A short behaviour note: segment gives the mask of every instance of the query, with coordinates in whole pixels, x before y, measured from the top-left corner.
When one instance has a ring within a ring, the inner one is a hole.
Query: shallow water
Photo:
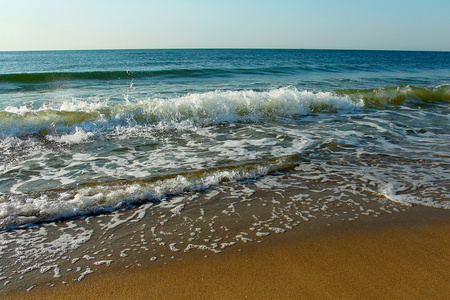
[[[0,281],[5,292],[19,289],[30,290],[37,287],[77,283],[91,274],[112,266],[118,268],[140,267],[187,259],[190,254],[195,257],[215,255],[234,249],[239,251],[245,243],[262,243],[267,236],[280,234],[299,226],[312,230],[316,227],[333,226],[342,222],[356,222],[360,219],[378,218],[381,214],[393,214],[408,210],[408,208],[379,196],[359,191],[366,183],[354,181],[344,185],[332,180],[323,180],[317,176],[321,170],[306,170],[306,165],[284,174],[264,176],[258,179],[241,181],[237,184],[229,182],[206,191],[189,193],[171,197],[166,201],[154,204],[149,203],[130,209],[78,219],[47,223],[22,229],[0,232],[2,264],[0,268]]]

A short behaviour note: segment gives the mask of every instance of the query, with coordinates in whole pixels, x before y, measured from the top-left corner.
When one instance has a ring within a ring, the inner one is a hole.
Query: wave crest
[[[166,99],[146,99],[123,105],[108,106],[108,102],[90,103],[79,101],[66,102],[52,107],[48,105],[38,109],[8,107],[0,113],[0,125],[1,131],[4,135],[35,134],[43,133],[48,134],[69,134],[81,129],[86,132],[106,132],[121,128],[137,127],[180,128],[187,126],[212,125],[242,122],[260,122],[282,118],[294,118],[299,115],[304,115],[314,113],[334,113],[359,109],[364,105],[362,101],[352,100],[347,96],[342,96],[329,92],[319,92],[301,91],[294,88],[281,88],[263,92],[251,91],[219,91],[189,94],[181,97]]]

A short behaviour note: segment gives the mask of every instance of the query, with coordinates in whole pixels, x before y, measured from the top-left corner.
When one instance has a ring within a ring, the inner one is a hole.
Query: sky
[[[191,48],[271,48],[409,50],[450,51],[450,1],[444,0],[300,0],[93,0],[0,0],[0,51],[39,50],[118,49]]]

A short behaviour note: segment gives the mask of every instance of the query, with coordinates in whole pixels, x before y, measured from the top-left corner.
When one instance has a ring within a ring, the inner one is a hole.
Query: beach
[[[112,266],[102,272],[97,272],[80,282],[50,287],[43,286],[29,291],[18,291],[5,295],[5,299],[199,299],[228,299],[232,298],[271,299],[275,298],[291,299],[446,299],[450,291],[450,267],[449,212],[445,211],[415,206],[408,211],[395,214],[383,214],[380,218],[337,223],[298,227],[285,233],[268,237],[261,243],[248,243],[218,255],[190,254],[180,260],[143,267],[136,266],[126,269],[121,266]]]
[[[449,141],[450,89],[449,52],[258,49],[139,49],[127,50],[0,52],[4,67],[0,70],[0,243],[0,296],[15,298],[179,298],[341,298],[395,298],[440,299],[448,295],[449,260],[450,162]]]

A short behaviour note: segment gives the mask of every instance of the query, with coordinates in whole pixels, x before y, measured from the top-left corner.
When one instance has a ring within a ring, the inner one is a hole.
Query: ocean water
[[[221,218],[222,237],[238,214],[243,218],[245,214],[261,225],[260,209],[271,206],[269,219],[284,218],[284,223],[258,230],[254,223],[248,227],[259,237],[284,230],[315,217],[313,211],[332,217],[333,208],[348,204],[368,215],[380,213],[375,207],[400,209],[420,205],[443,209],[450,209],[450,52],[348,51],[314,50],[212,50],[113,50],[89,51],[0,52],[0,251],[4,259],[0,280],[9,283],[15,275],[37,270],[44,274],[52,268],[57,279],[62,269],[55,257],[68,260],[66,255],[102,232],[136,223],[141,225],[141,247],[147,247],[143,237],[150,230],[158,245],[177,252],[180,241],[165,242],[156,237],[155,228],[171,223],[172,228],[186,224],[192,239],[197,236],[201,227],[194,227],[193,206],[199,214],[197,218],[210,227]],[[218,236],[200,244],[191,243],[184,249],[216,250],[251,238],[239,231],[220,246],[218,230],[210,231]],[[93,267],[83,266],[77,273],[79,279],[92,272]],[[156,222],[154,226],[138,223],[145,217]],[[113,260],[102,257],[95,265],[110,264]],[[121,247],[119,256],[123,258],[131,248]],[[21,268],[10,271],[19,259]],[[8,256],[12,248],[23,249]],[[267,203],[257,204],[256,198]],[[205,223],[208,212],[212,217]],[[296,204],[310,207],[302,209]]]

